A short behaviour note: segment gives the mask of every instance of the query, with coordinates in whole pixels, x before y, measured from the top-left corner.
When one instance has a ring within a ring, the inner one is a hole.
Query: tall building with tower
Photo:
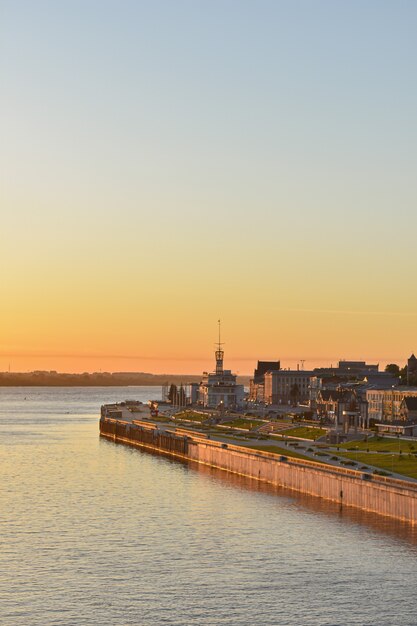
[[[272,371],[280,371],[280,361],[258,361],[257,366],[254,371],[254,377],[250,381],[249,398],[250,402],[265,403],[265,374]]]
[[[416,357],[413,353],[408,360],[407,363],[407,384],[410,384],[412,381],[412,384],[416,384],[414,379],[417,379],[417,359]]]
[[[223,345],[221,341],[221,324],[219,319],[218,323],[219,327],[219,334],[218,341],[216,345],[215,356],[216,366],[215,371],[210,373],[206,372],[203,373],[203,379],[199,387],[199,403],[205,407],[210,408],[239,408],[243,405],[244,399],[244,386],[236,383],[237,378],[235,374],[232,374],[231,370],[226,370],[223,365],[224,355]]]

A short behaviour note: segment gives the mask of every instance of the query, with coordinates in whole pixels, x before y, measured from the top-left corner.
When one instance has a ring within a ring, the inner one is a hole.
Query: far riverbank
[[[143,372],[98,372],[90,373],[86,372],[81,374],[73,373],[65,373],[41,371],[33,372],[0,372],[0,387],[114,387],[137,386],[151,386],[160,387],[167,384],[183,385],[201,381],[201,375],[175,374],[155,374]],[[239,378],[240,384],[249,385],[249,376],[243,376]]]

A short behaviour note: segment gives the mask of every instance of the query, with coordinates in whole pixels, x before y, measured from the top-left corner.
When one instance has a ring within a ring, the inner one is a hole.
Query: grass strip
[[[380,455],[363,452],[349,452],[342,455],[339,454],[340,458],[347,458],[351,460],[356,461],[361,464],[367,464],[384,470],[391,473],[392,472],[415,478],[417,479],[417,460],[413,455],[405,454],[392,454]]]
[[[256,428],[266,422],[250,418],[246,419],[242,418],[239,418],[229,422],[224,422],[223,425],[228,427],[235,428],[239,428],[249,430]]]
[[[307,427],[296,427],[281,432],[286,436],[292,437],[290,436],[296,437],[313,440],[314,441],[319,438],[325,435],[327,431],[321,428]]]
[[[416,451],[417,453],[417,442],[409,441],[396,438],[391,438],[385,437],[375,436],[368,439],[368,441],[358,441],[356,440],[340,444],[340,447],[350,450],[358,449],[360,451],[381,452],[397,452],[401,451],[406,453]]]

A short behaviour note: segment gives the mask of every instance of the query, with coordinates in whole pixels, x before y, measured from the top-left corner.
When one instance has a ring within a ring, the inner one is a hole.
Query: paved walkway
[[[331,457],[337,455],[337,451],[333,449],[325,450],[316,446],[312,440],[297,440],[299,444],[305,444],[297,447],[286,445],[285,442],[278,440],[267,440],[245,439],[242,437],[233,437],[226,435],[210,433],[210,438],[214,440],[239,446],[247,447],[256,446],[257,448],[266,447],[273,445],[281,449],[284,456],[286,451],[292,450],[301,454],[310,460],[317,462],[321,462],[332,466],[363,471],[373,472],[375,470],[381,471],[383,468],[357,461],[358,465],[353,467],[344,465],[340,460],[332,460]],[[417,482],[414,478],[385,469],[389,473],[391,477],[412,482]],[[316,452],[323,452],[329,456],[317,456]],[[313,448],[314,452],[308,452],[306,448]],[[359,470],[359,467],[366,467],[366,470]],[[344,450],[347,452],[356,452],[352,450]],[[195,430],[196,435],[201,431]],[[393,453],[385,453],[389,455]],[[186,428],[190,427],[187,424]]]

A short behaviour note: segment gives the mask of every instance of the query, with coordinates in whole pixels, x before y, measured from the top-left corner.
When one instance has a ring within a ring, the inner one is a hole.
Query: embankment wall
[[[172,456],[185,459],[249,477],[288,489],[338,502],[342,505],[352,506],[412,523],[417,523],[417,484],[406,481],[366,474],[359,471],[327,466],[311,461],[306,461],[269,453],[209,440],[169,429],[160,430],[151,424],[124,422],[103,417],[100,421],[100,431],[101,435],[114,440],[164,452]]]

